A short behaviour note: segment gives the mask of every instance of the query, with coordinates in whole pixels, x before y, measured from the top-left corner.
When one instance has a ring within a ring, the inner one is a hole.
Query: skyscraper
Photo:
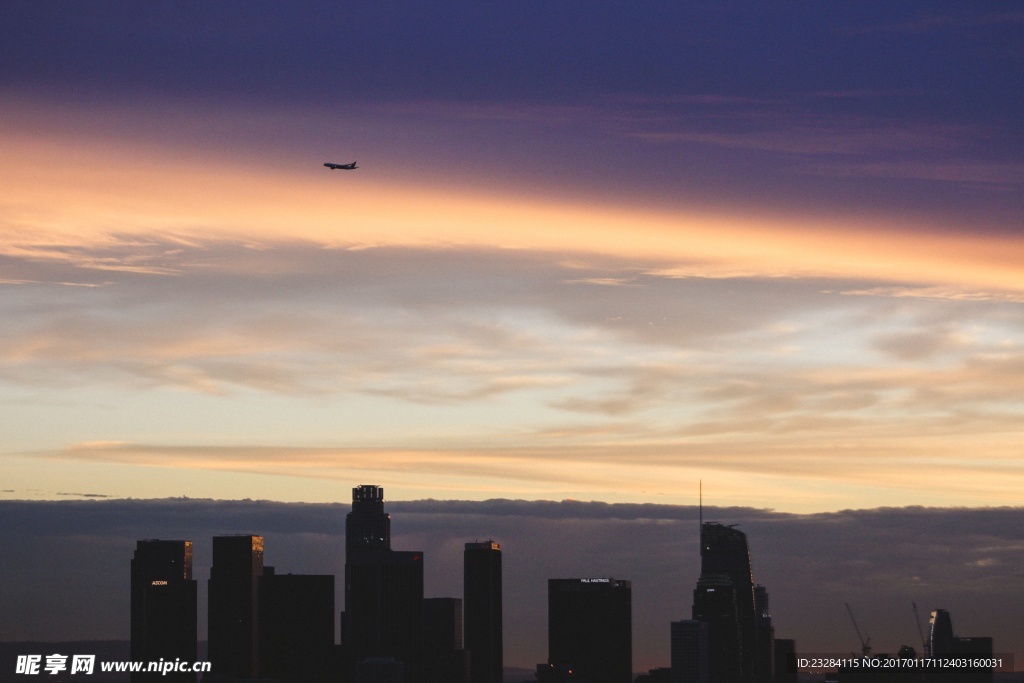
[[[693,618],[710,623],[710,673],[712,683],[753,683],[757,680],[757,621],[755,609],[754,587],[746,535],[732,527],[713,522],[702,522],[700,531],[701,551],[701,572],[697,588],[694,592]]]
[[[766,587],[762,585],[754,585],[755,626],[754,655],[754,667],[752,680],[758,683],[771,683],[774,675],[774,630],[770,613],[769,598]]]
[[[464,558],[464,596],[466,647],[470,651],[472,683],[501,683],[503,679],[502,580],[501,550],[500,545],[492,541],[465,543]]]
[[[346,516],[346,551],[349,556],[355,550],[386,550],[391,548],[390,529],[390,515],[383,511],[384,496],[383,488],[375,485],[361,485],[352,489],[352,510]]]
[[[988,637],[971,637],[955,636],[950,614],[946,609],[936,609],[931,612],[928,648],[930,657],[939,658],[987,659],[992,657],[993,647],[992,639]],[[956,683],[985,683],[993,680],[993,668],[960,668],[946,671],[940,681],[956,681]]]
[[[139,540],[131,564],[131,634],[130,653],[133,661],[148,662],[181,660],[195,662],[197,654],[197,596],[196,583],[192,578],[192,541]],[[131,673],[131,681],[195,681],[195,674],[173,673],[162,677],[160,673]]]
[[[213,559],[208,586],[208,642],[211,673],[218,677],[245,679],[256,678],[258,670],[259,583],[263,573],[264,537],[251,535],[213,537]]]
[[[693,619],[707,624],[708,640],[707,661],[710,683],[738,683],[742,682],[741,639],[735,586],[727,576],[719,574],[706,575],[702,574],[693,593],[693,603],[692,614]]]
[[[463,599],[441,597],[423,599],[424,645],[423,683],[469,683],[469,665],[468,652],[464,649],[463,630]]]
[[[345,608],[342,645],[351,668],[367,658],[395,658],[403,663],[406,683],[418,683],[421,674],[422,652],[423,553],[419,551],[395,551],[390,549],[390,517],[383,510],[383,489],[376,486],[363,485],[353,489],[353,508],[346,518]]]
[[[773,644],[774,674],[773,683],[798,683],[798,678],[795,659],[796,649],[795,641],[791,639],[774,639]]]
[[[709,683],[709,668],[708,657],[709,635],[708,623],[695,620],[684,620],[670,623],[671,683]]]
[[[932,658],[953,655],[953,645],[954,635],[950,616],[948,611],[944,609],[936,609],[931,612],[929,635],[929,654]]]
[[[548,663],[557,670],[572,671],[576,680],[587,683],[630,683],[632,679],[632,647],[631,582],[610,578],[584,578],[580,579],[548,579],[548,624],[549,652]]]
[[[273,567],[267,567],[260,582],[259,639],[260,665],[259,678],[290,682],[320,682],[334,680],[338,664],[335,660],[335,613],[334,609],[335,579],[334,575],[310,575],[276,574]]]

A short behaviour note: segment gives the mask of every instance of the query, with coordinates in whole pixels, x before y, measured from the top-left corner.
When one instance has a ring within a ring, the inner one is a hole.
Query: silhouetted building
[[[746,535],[732,527],[713,522],[703,522],[701,526],[701,574],[694,595],[693,618],[710,623],[709,650],[710,678],[713,683],[760,683],[768,679],[759,678],[765,671],[758,668],[757,623],[752,572]]]
[[[929,635],[929,655],[934,658],[953,654],[953,631],[951,619],[947,609],[936,609],[931,612]]]
[[[383,488],[363,485],[353,489],[353,508],[346,518],[345,607],[342,644],[350,669],[365,659],[385,660],[392,657],[402,662],[406,683],[418,683],[421,675],[423,647],[423,553],[419,551],[394,551],[390,549],[390,517],[383,511]]]
[[[692,616],[694,620],[705,622],[708,626],[708,656],[707,660],[710,683],[739,683],[742,679],[741,645],[742,639],[739,627],[739,615],[735,585],[728,576],[719,574],[709,575],[702,574],[694,591]]]
[[[934,658],[970,659],[979,658],[984,659],[991,658],[994,649],[991,637],[955,637],[950,614],[946,609],[936,609],[931,612],[929,638],[929,655]],[[948,677],[940,679],[944,682],[954,680],[958,683],[986,683],[993,680],[993,669],[964,670],[956,672],[946,672]]]
[[[709,624],[703,621],[693,620],[685,620],[670,623],[671,683],[709,683]]]
[[[755,585],[754,590],[755,622],[754,643],[754,656],[752,678],[756,683],[772,683],[774,671],[774,645],[774,630],[771,618],[767,589],[761,585]]]
[[[275,574],[273,567],[267,567],[260,582],[259,599],[260,603],[259,624],[260,677],[284,681],[321,682],[336,679],[340,664],[335,654],[334,611],[335,577],[330,575]]]
[[[634,683],[671,683],[671,669],[666,667],[651,669],[645,674],[640,674],[635,678]]]
[[[259,582],[263,573],[264,545],[262,536],[246,535],[213,537],[213,558],[208,585],[208,656],[213,676],[240,679],[256,678],[258,670],[259,596]]]
[[[953,643],[954,655],[958,658],[965,660],[991,660],[993,656],[993,641],[992,637],[964,636],[956,636]],[[978,668],[967,672],[960,679],[960,683],[992,683],[994,676],[994,668]]]
[[[492,541],[465,543],[464,556],[464,595],[466,647],[471,655],[471,683],[502,683],[503,677],[502,577],[501,550],[500,545]]]
[[[144,662],[173,661],[177,660],[195,662],[197,657],[197,588],[192,576],[192,541],[139,540],[131,564],[131,633],[130,654],[133,661]],[[164,676],[159,673],[131,673],[131,680],[135,683],[142,681],[165,681],[192,682],[196,680],[195,674],[170,673]]]
[[[404,666],[402,662],[394,658],[368,658],[361,661],[356,665],[354,683],[404,683]]]
[[[773,643],[774,659],[774,674],[773,683],[798,683],[798,678],[796,664],[796,648],[795,641],[791,639],[775,639]]]
[[[423,683],[468,683],[470,672],[470,657],[463,645],[463,601],[456,598],[428,598],[423,600],[423,640],[424,646]]]
[[[632,679],[632,649],[631,582],[610,578],[585,578],[581,579],[548,579],[548,615],[549,663],[555,671],[571,672],[575,680],[585,683],[630,683]]]
[[[391,548],[390,531],[390,515],[384,512],[383,488],[375,485],[361,485],[352,489],[352,511],[346,515],[346,550],[347,556],[357,549],[386,550]]]

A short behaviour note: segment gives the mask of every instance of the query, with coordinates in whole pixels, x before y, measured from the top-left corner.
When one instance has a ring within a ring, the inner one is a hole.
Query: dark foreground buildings
[[[673,683],[771,683],[779,677],[775,659],[774,630],[769,609],[769,599],[766,587],[754,584],[746,535],[732,526],[702,521],[700,527],[700,548],[701,570],[697,585],[693,592],[692,619],[673,623],[671,629],[672,669]]]
[[[401,662],[405,683],[419,683],[422,677],[423,643],[423,551],[395,551],[390,548],[390,516],[383,510],[383,488],[376,486],[363,485],[353,489],[352,511],[346,517],[345,609],[342,625],[342,645],[351,672],[364,660],[394,659]]]
[[[197,655],[197,586],[192,577],[192,541],[162,540],[138,540],[131,564],[131,631],[130,654],[133,661],[144,662],[173,661],[177,660],[195,662]],[[131,673],[132,683],[158,680],[191,683],[196,680],[195,674],[170,673],[164,677],[159,673]]]
[[[765,679],[755,674],[755,664],[758,660],[757,643],[757,622],[753,581],[746,535],[731,526],[710,522],[701,524],[700,537],[701,574],[694,592],[692,614],[693,619],[708,624],[710,683],[761,683]]]
[[[548,667],[539,667],[538,676],[556,680],[561,677],[581,683],[632,683],[632,629],[631,582],[612,578],[579,578],[575,579],[548,579],[548,634],[549,648]]]
[[[335,641],[335,576],[280,574],[264,564],[264,538],[256,535],[215,536],[209,584],[209,661],[213,666],[202,683],[263,680],[287,683],[494,683],[502,681],[502,574],[500,545],[491,541],[464,544],[464,598],[423,598],[423,552],[391,550],[390,517],[384,510],[383,490],[375,485],[354,488],[352,510],[346,517],[345,608],[340,647]],[[731,526],[700,522],[701,572],[693,593],[692,618],[671,623],[671,669],[653,669],[642,679],[648,683],[797,683],[797,673],[791,665],[797,651],[794,641],[774,638],[767,590],[753,581],[746,535]],[[537,667],[538,683],[628,683],[633,679],[631,583],[611,578],[550,579],[548,585],[548,662]],[[192,541],[141,540],[131,562],[131,658],[137,662],[196,662],[196,583],[192,578]],[[918,666],[894,670],[848,667],[835,673],[839,683],[990,683],[993,669],[934,670]],[[992,638],[956,636],[947,610],[933,611],[925,655],[934,658],[993,658]],[[133,673],[132,683],[158,681],[196,683],[197,674],[180,670]],[[895,657],[915,660],[913,648],[903,647]]]
[[[464,556],[464,586],[465,642],[471,658],[471,683],[501,683],[503,678],[502,581],[501,549],[499,544],[492,541],[465,543]]]
[[[264,540],[261,536],[238,535],[213,537],[213,559],[208,586],[208,658],[217,676],[239,679],[255,678],[259,675],[258,640],[260,622],[259,603],[260,582],[263,576]]]
[[[464,649],[463,634],[463,600],[449,597],[423,599],[423,683],[470,683],[470,662],[468,650]]]
[[[261,678],[305,683],[337,681],[340,677],[340,659],[336,656],[335,635],[335,576],[329,575],[276,574],[273,567],[266,567],[260,584],[259,599],[260,628],[258,637],[259,673]]]

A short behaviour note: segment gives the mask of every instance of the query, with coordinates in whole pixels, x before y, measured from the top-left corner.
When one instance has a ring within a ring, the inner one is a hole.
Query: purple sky
[[[0,2],[0,461],[0,501],[35,500],[57,518],[64,495],[336,503],[357,482],[381,483],[397,506],[432,497],[478,506],[491,499],[664,505],[675,525],[703,479],[721,505],[808,518],[751,513],[750,524],[812,524],[821,553],[870,561],[872,533],[879,539],[878,573],[833,584],[821,565],[807,576],[816,594],[803,600],[786,565],[754,536],[755,570],[779,597],[779,631],[835,648],[850,640],[841,602],[854,601],[880,642],[906,640],[874,594],[883,584],[894,605],[955,606],[954,623],[972,624],[959,589],[976,580],[997,587],[980,598],[1007,634],[1004,594],[1024,594],[1010,555],[1019,554],[1024,470],[1024,131],[1019,82],[1024,69],[1024,7],[1008,2],[365,3],[163,2],[40,3]],[[851,517],[861,521],[913,518],[928,529],[892,535],[872,522],[850,537],[823,533]],[[610,564],[602,571],[664,588],[669,570],[657,570]],[[23,557],[37,557],[47,541],[0,521]],[[606,538],[597,524],[580,537],[596,552],[616,545],[636,519]],[[97,536],[98,548],[165,533],[134,527]],[[453,542],[423,528],[409,541],[442,558]],[[901,572],[920,554],[935,581],[921,591]],[[673,619],[687,614],[693,563],[674,588]],[[933,521],[962,523],[970,548],[946,541]],[[560,511],[539,524],[545,533],[572,534]],[[1,637],[48,637],[28,620]],[[529,535],[511,516],[494,536]],[[535,643],[518,645],[525,665],[542,656]],[[328,171],[320,164],[356,160],[358,171]],[[677,557],[683,547],[663,538],[659,558]],[[551,572],[588,572],[547,558]],[[38,566],[17,567],[25,591]],[[1002,531],[988,540],[988,514],[998,516]],[[76,558],[91,551],[76,531]],[[514,617],[528,630],[537,613]]]

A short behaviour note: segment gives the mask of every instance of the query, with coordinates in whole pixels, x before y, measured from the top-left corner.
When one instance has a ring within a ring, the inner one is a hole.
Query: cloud
[[[955,329],[941,329],[910,330],[892,333],[880,336],[875,344],[880,351],[890,354],[900,360],[911,361],[926,359],[944,352],[956,351],[970,345],[971,341],[969,336]]]
[[[56,495],[64,497],[89,498],[111,498],[114,497],[106,494],[92,493],[66,492],[58,492]]]
[[[934,299],[946,299],[960,301],[1003,301],[1017,303],[1024,303],[1024,298],[1008,293],[977,291],[965,291],[958,288],[936,287],[894,286],[883,286],[857,290],[847,290],[839,293],[851,296],[869,296]]]
[[[1016,560],[1023,545],[1019,508],[888,508],[807,515],[781,514],[761,509],[707,507],[703,517],[739,526],[749,537],[755,580],[768,586],[777,637],[794,637],[801,652],[845,652],[853,648],[843,603],[850,603],[880,653],[916,642],[910,602],[914,601],[925,611],[939,606],[950,609],[958,634],[994,636],[997,651],[1024,654],[1024,642],[1017,627],[1024,577]],[[544,638],[546,578],[591,575],[611,576],[633,580],[635,669],[668,665],[668,621],[689,617],[693,590],[699,570],[696,507],[687,506],[505,500],[476,501],[391,501],[393,547],[426,552],[426,594],[460,596],[462,543],[489,537],[502,543],[505,585],[507,664],[528,666],[547,657]],[[195,571],[202,605],[210,559],[210,536],[228,533],[260,533],[266,537],[266,562],[281,571],[343,574],[343,519],[349,506],[170,499],[43,502],[0,501],[0,542],[12,551],[0,557],[5,581],[0,587],[0,604],[5,610],[2,639],[127,638],[128,567],[134,542],[141,538],[186,538],[195,541]]]
[[[809,165],[805,168],[811,172],[842,177],[870,177],[886,179],[896,179],[977,185],[1001,186],[1009,190],[1019,187],[1024,181],[1024,165],[1013,163],[988,163],[980,161],[952,162],[943,159],[930,162],[900,161],[882,160],[868,163],[828,164]]]
[[[901,23],[893,23],[881,25],[868,30],[872,31],[902,33],[912,33],[945,32],[958,29],[967,30],[993,26],[1004,26],[1011,27],[1018,24],[1024,23],[1024,12],[1012,11],[1010,12],[983,12],[979,14],[959,15],[944,15],[936,14],[928,16],[922,16],[914,20]]]
[[[35,280],[98,282],[94,262],[143,264],[148,271],[103,270],[101,287],[65,288],[37,284],[7,285],[0,309],[0,370],[5,406],[23,416],[47,415],[48,443],[10,442],[7,453],[83,463],[112,463],[137,473],[151,467],[334,480],[367,471],[421,491],[417,476],[454,475],[447,488],[464,496],[476,486],[490,495],[565,495],[680,489],[706,469],[728,473],[736,491],[751,491],[750,477],[769,478],[758,502],[786,490],[806,510],[808,481],[850,482],[839,503],[818,494],[817,505],[844,505],[870,493],[876,502],[895,502],[901,487],[916,502],[951,502],[957,490],[975,504],[1013,501],[1015,441],[1005,439],[1021,416],[1022,312],[1013,300],[948,296],[895,283],[808,278],[698,277],[615,259],[528,250],[380,248],[342,249],[298,241],[255,243],[148,239],[58,250],[59,257],[7,256]],[[887,460],[902,476],[886,483],[876,472]],[[919,477],[912,474],[929,452],[938,464]],[[119,493],[90,482],[59,489]],[[172,433],[145,433],[154,413]],[[86,420],[92,427],[87,435],[69,427]],[[970,488],[955,483],[967,466]],[[633,463],[649,463],[652,471],[634,471]],[[291,428],[274,427],[285,414]],[[602,463],[581,471],[577,462]],[[965,447],[978,456],[963,461]]]

